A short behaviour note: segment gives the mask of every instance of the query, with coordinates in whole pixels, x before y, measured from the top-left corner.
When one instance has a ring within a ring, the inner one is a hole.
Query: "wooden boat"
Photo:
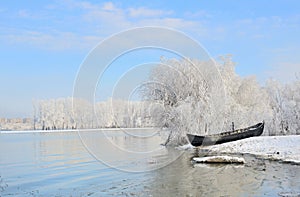
[[[190,134],[187,134],[188,139],[190,143],[194,146],[205,146],[219,144],[243,139],[255,136],[260,136],[263,132],[264,126],[264,122],[242,129],[240,129],[234,130],[234,125],[232,131],[225,132],[217,134],[202,136]]]

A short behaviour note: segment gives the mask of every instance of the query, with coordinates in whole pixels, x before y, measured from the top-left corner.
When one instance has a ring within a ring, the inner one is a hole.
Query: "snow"
[[[197,163],[235,163],[244,164],[245,162],[244,158],[240,157],[224,156],[211,156],[209,157],[197,157],[193,158],[193,161]]]
[[[182,151],[186,150],[190,150],[194,148],[194,146],[193,146],[189,143],[190,144],[186,144],[181,146],[175,147],[177,150],[184,150]]]
[[[208,148],[211,152],[226,153],[247,153],[262,157],[266,159],[275,160],[297,164],[300,164],[300,135],[292,135],[290,136],[266,136],[254,137],[242,140],[212,146],[206,147],[204,149]]]

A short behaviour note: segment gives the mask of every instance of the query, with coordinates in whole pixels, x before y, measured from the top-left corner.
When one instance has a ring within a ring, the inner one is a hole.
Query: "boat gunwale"
[[[253,128],[256,130],[264,126],[264,122],[265,121],[261,122],[255,125],[248,127],[240,129],[237,129],[233,131],[228,131],[216,134],[205,135],[189,134],[186,135],[190,135],[200,137],[205,137],[203,138],[210,137],[221,137],[233,135],[238,134],[244,133],[250,131],[252,132],[254,130],[249,130]]]

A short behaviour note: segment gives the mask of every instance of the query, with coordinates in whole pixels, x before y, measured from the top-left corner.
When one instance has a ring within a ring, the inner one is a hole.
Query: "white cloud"
[[[106,2],[105,4],[104,2],[102,9],[106,11],[116,11],[117,9],[113,3],[111,2]]]
[[[172,28],[180,30],[186,30],[191,31],[196,29],[194,28],[199,28],[199,30],[201,26],[198,22],[194,21],[189,21],[179,18],[172,18],[164,17],[166,18],[162,18],[156,19],[158,18],[150,19],[146,19],[138,21],[137,24],[140,26],[158,26]]]
[[[296,77],[300,77],[300,63],[282,62],[280,62],[272,66],[272,69],[268,72],[267,73],[268,76],[277,80],[285,83],[290,82],[296,79]]]
[[[203,19],[212,18],[213,16],[213,15],[204,10],[199,10],[195,12],[186,12],[185,15],[186,17],[191,18],[197,18],[199,20]]]
[[[99,5],[93,4],[87,1],[83,1],[67,0],[60,0],[62,1],[57,1],[57,4],[53,5],[47,5],[47,8],[56,9],[74,9],[86,9],[84,10],[93,9],[97,9]]]
[[[269,70],[266,72],[267,78],[271,77],[282,82],[289,82],[296,79],[296,74],[299,78],[300,76],[300,58],[299,56],[295,54],[295,52],[300,50],[300,46],[287,46],[285,47],[275,48],[265,51],[266,54],[270,55],[265,57],[270,60],[267,62]]]
[[[71,32],[51,32],[47,33],[35,31],[18,31],[17,33],[13,34],[0,35],[0,39],[2,43],[25,45],[26,46],[36,47],[41,49],[48,50],[60,51],[65,50],[74,50],[89,49],[95,46],[99,42],[104,38],[93,36],[85,36],[77,35]]]
[[[165,16],[169,15],[173,13],[172,11],[159,10],[155,9],[149,9],[144,7],[140,7],[138,8],[129,8],[128,11],[130,17],[158,17]]]
[[[255,34],[254,38],[270,37],[270,32],[283,31],[285,31],[283,29],[289,30],[292,28],[299,28],[300,19],[300,15],[290,15],[285,17],[279,16],[258,17],[254,18],[246,18],[237,20],[233,23],[233,27],[236,29],[242,30],[249,33],[246,34]]]
[[[30,16],[28,11],[23,9],[18,11],[18,15],[23,18],[26,18]]]
[[[58,9],[64,7],[71,10],[75,10],[76,9],[81,10],[86,12],[93,11],[117,11],[118,9],[116,5],[112,2],[105,2],[100,4],[96,4],[86,1],[65,0],[59,2],[60,6],[53,6],[49,5],[47,6],[53,9]]]
[[[144,7],[123,7],[112,2],[107,2],[98,4],[85,1],[63,0],[54,5],[47,4],[42,12],[35,12],[31,10],[20,10],[16,13],[16,17],[23,23],[30,18],[29,25],[23,24],[27,29],[20,27],[9,29],[1,28],[0,39],[6,43],[15,45],[20,44],[28,45],[47,50],[59,50],[82,49],[93,46],[103,38],[123,30],[135,27],[148,26],[159,26],[172,28],[181,30],[186,32],[203,30],[204,29],[199,22],[192,20],[187,20],[183,18],[173,17],[173,11],[168,10],[152,9]],[[32,20],[36,20],[37,25],[31,26]],[[61,20],[63,17],[63,23]]]

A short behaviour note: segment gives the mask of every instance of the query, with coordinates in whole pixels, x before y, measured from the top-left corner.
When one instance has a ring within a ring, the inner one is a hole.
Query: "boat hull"
[[[242,129],[240,129],[232,131],[222,133],[213,135],[202,136],[190,134],[187,134],[188,139],[190,143],[194,146],[205,146],[219,144],[243,139],[256,136],[260,136],[263,132],[264,127],[264,123],[258,123],[256,125]]]

